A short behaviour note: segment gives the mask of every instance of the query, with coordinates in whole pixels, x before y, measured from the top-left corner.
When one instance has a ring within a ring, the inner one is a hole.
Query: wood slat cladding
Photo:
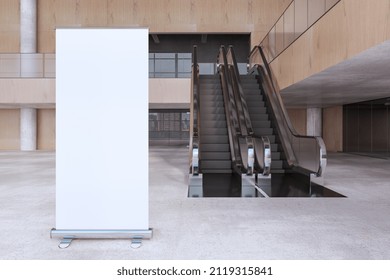
[[[45,104],[50,105],[51,103],[54,107],[55,101],[55,79],[48,79],[22,78],[24,79],[17,78],[11,79],[5,78],[7,79],[0,79],[0,103],[7,104]]]
[[[368,0],[341,0],[324,16],[270,64],[276,76],[280,88],[283,89],[308,77],[338,63],[354,56],[367,49],[390,39],[390,1],[386,0],[366,1]]]
[[[20,109],[0,109],[0,150],[20,150]]]
[[[20,52],[20,6],[19,1],[13,0],[1,0],[0,3],[0,53],[16,53]]]
[[[56,138],[55,139],[56,134],[55,125],[56,122],[55,117],[55,109],[38,109],[37,114],[37,121],[38,125],[37,130],[37,146],[38,150],[55,150]]]
[[[144,26],[149,27],[151,33],[251,33],[255,35],[252,40],[255,44],[259,43],[261,38],[266,34],[291,1],[291,0],[170,0],[71,0],[64,1],[57,0],[39,0],[38,5],[38,52],[55,52],[55,38],[54,31],[56,27],[119,27]]]
[[[336,107],[323,108],[323,138],[328,152],[339,152],[343,151],[343,106],[334,106]]]
[[[292,124],[294,127],[297,133],[301,135],[306,135],[307,125],[307,120],[306,109],[302,109],[289,108],[287,111]]]

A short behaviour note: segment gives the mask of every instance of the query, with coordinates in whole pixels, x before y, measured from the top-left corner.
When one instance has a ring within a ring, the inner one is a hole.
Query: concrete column
[[[33,54],[37,52],[37,0],[20,0],[20,52],[22,55],[22,77],[24,72],[33,72],[36,67],[34,59],[28,56],[23,56],[23,54]],[[20,149],[23,151],[31,151],[36,150],[37,146],[37,110],[34,108],[21,108],[20,113]]]
[[[322,108],[307,108],[307,135],[310,136],[322,136]]]
[[[37,0],[20,0],[20,53],[37,53]]]
[[[31,108],[21,108],[20,113],[20,147],[21,151],[32,151],[36,150],[37,146],[37,109]]]

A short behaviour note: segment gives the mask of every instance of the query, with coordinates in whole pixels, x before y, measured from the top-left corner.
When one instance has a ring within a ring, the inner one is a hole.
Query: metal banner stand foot
[[[142,237],[134,237],[131,241],[131,248],[136,249],[140,248],[142,245]]]
[[[58,246],[60,249],[64,249],[68,248],[71,244],[72,240],[73,242],[73,237],[64,237],[60,242]]]
[[[62,230],[52,229],[50,233],[50,238],[57,237],[62,238],[58,246],[61,250],[69,247],[71,243],[74,239],[131,239],[131,248],[141,248],[143,239],[152,239],[152,229],[144,230]]]

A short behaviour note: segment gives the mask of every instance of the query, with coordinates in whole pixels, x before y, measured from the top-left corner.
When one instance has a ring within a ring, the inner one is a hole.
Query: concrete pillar
[[[322,136],[322,108],[307,108],[307,135],[310,136]]]
[[[37,52],[37,0],[20,0],[20,49],[22,64],[22,77],[24,72],[29,72],[36,67],[35,60],[28,56],[22,54],[33,54]],[[37,109],[33,108],[21,108],[20,113],[20,149],[23,151],[29,151],[36,150],[37,146]]]
[[[33,151],[37,149],[37,109],[31,108],[21,108],[20,113],[20,147],[21,151]]]
[[[20,0],[20,53],[37,53],[37,0]]]

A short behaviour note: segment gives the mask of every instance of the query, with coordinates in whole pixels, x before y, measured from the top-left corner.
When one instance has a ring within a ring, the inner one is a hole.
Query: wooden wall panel
[[[0,150],[20,150],[20,109],[0,109]]]
[[[368,1],[366,0],[342,0],[305,33],[290,46],[288,50],[284,52],[270,64],[275,74],[280,88],[283,89],[327,68],[354,56],[367,49],[390,39],[390,0],[384,0]]]
[[[22,79],[18,78],[13,79],[0,79],[0,103],[11,104],[37,104],[35,103],[44,104],[52,104],[54,107],[55,101],[55,79],[44,79],[24,78]]]
[[[19,1],[13,0],[1,0],[0,3],[0,53],[16,53],[20,52],[20,10]]]
[[[55,150],[56,130],[55,123],[56,125],[55,116],[55,109],[38,109],[37,114],[37,150]]]
[[[169,78],[154,78],[149,80],[149,108],[154,109],[171,108],[184,109],[190,109],[191,80],[182,78],[181,79]]]
[[[307,118],[306,109],[296,109],[288,108],[287,111],[290,118],[291,122],[295,129],[298,134],[302,135],[306,135],[307,122]]]
[[[325,143],[328,152],[339,152],[343,151],[343,106],[332,107],[323,109],[323,139]]]
[[[184,0],[69,0],[65,1],[47,0],[39,0],[38,5],[38,52],[55,52],[55,38],[54,31],[56,27],[79,26],[115,27],[134,26],[140,26],[149,27],[151,33],[230,33],[234,32],[243,33],[253,33],[255,37],[252,41],[258,44],[288,5],[292,0]]]

